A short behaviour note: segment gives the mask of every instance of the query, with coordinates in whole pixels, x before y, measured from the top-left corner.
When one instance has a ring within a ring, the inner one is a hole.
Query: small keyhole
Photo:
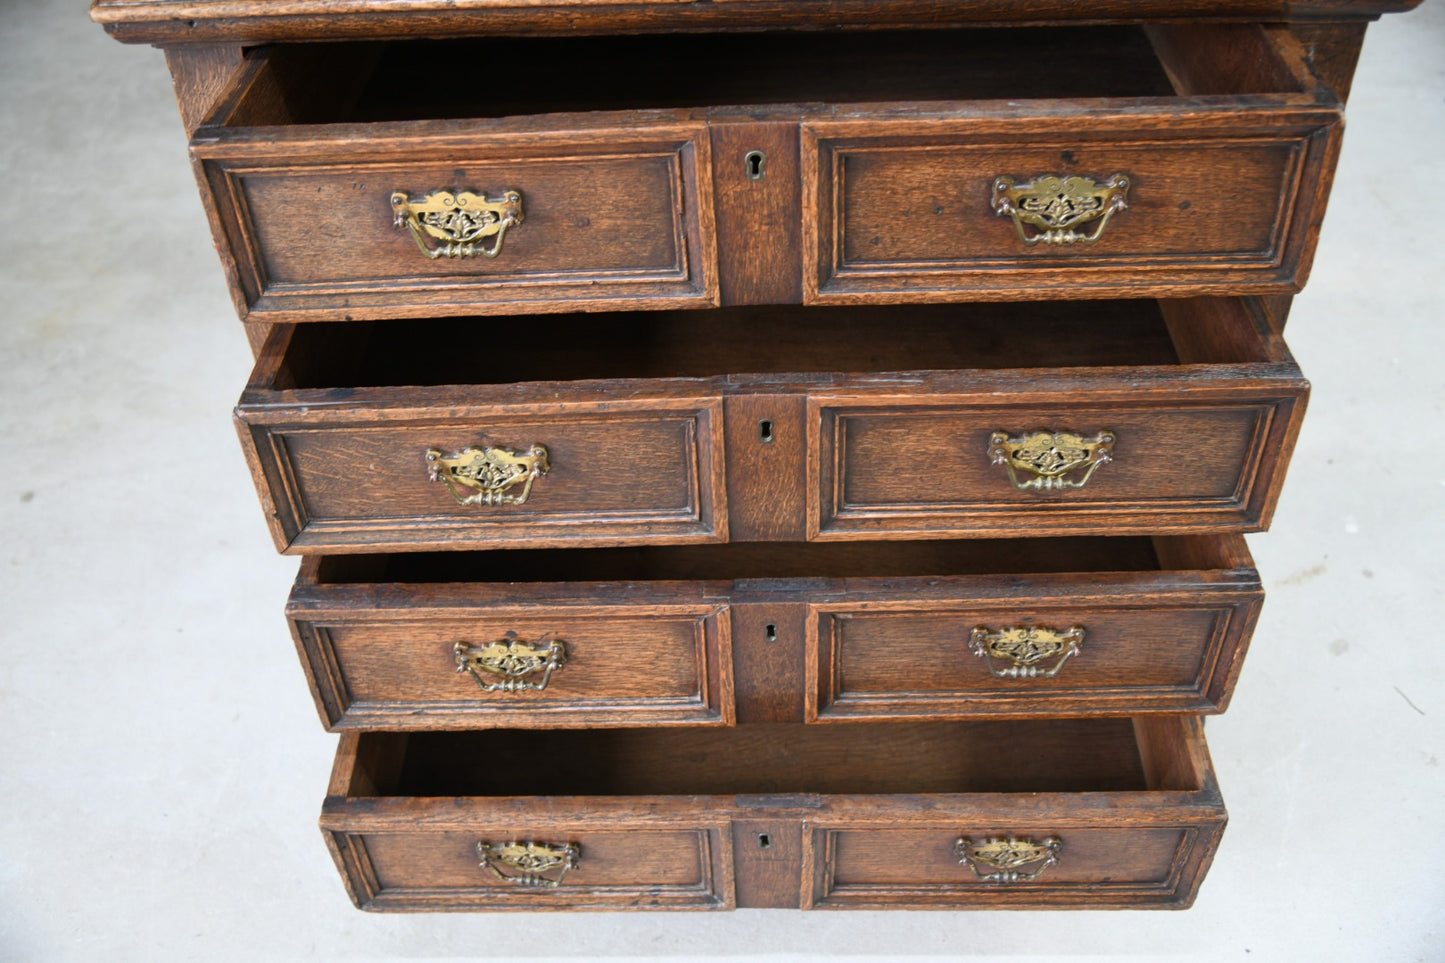
[[[760,441],[764,443],[772,443],[775,437],[773,421],[769,419],[760,420],[759,427],[759,433]]]
[[[765,628],[765,639],[769,642],[777,642],[777,628],[775,624],[767,624]]]
[[[764,152],[757,150],[752,150],[745,155],[745,169],[749,180],[758,181],[764,179],[767,158]]]
[[[762,849],[768,849],[772,846],[770,834],[764,833],[760,833],[757,837],[759,847]]]

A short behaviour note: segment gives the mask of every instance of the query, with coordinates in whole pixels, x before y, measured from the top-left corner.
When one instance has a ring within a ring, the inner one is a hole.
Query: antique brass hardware
[[[1100,239],[1111,216],[1128,208],[1127,195],[1130,184],[1129,178],[1122,174],[1115,174],[1100,184],[1089,177],[1041,175],[1021,185],[1008,176],[996,177],[993,187],[992,206],[998,216],[1011,216],[1020,238],[1027,245],[1042,243],[1054,245],[1092,244]],[[1092,234],[1074,230],[1074,226],[1098,221]],[[1025,225],[1037,229],[1031,235]]]
[[[467,448],[450,456],[437,449],[428,449],[426,457],[430,480],[444,482],[458,504],[465,506],[478,505],[525,504],[529,496],[534,480],[550,471],[548,450],[540,445],[533,445],[524,455],[518,455],[510,449],[488,446]],[[520,484],[520,494],[514,494],[509,490]]]
[[[524,218],[520,193],[514,190],[504,191],[500,198],[487,198],[484,194],[464,191],[435,190],[415,202],[406,192],[396,191],[390,197],[396,227],[407,227],[422,252],[430,259],[481,256],[494,259],[501,253],[507,229],[522,224]],[[490,249],[479,243],[483,238],[496,237]]]
[[[545,689],[553,672],[566,663],[566,647],[564,641],[556,640],[534,644],[513,638],[506,638],[479,647],[460,641],[455,644],[454,651],[457,663],[457,672],[469,674],[484,691],[497,692],[541,691]],[[500,682],[489,680],[486,675],[501,676]],[[540,672],[541,676],[537,682],[527,678]]]
[[[1006,884],[1036,880],[1050,867],[1058,863],[1063,843],[1059,837],[1051,836],[1038,843],[1010,835],[1005,838],[992,838],[976,843],[967,837],[961,837],[955,841],[953,851],[961,865],[967,865],[979,880],[984,882]],[[1041,863],[1033,872],[1021,872],[1020,868],[1035,863]],[[992,872],[980,871],[980,865]]]
[[[745,155],[744,162],[746,176],[753,181],[762,181],[766,175],[767,154],[760,150],[752,150]]]
[[[988,454],[994,464],[1005,466],[1013,486],[1020,491],[1042,491],[1084,488],[1099,466],[1112,461],[1112,449],[1117,437],[1110,431],[1101,431],[1090,439],[1072,432],[1052,432],[1041,430],[1014,437],[1003,431],[996,431],[990,437]],[[1064,476],[1081,468],[1085,469],[1081,477],[1076,480]],[[1032,477],[1019,478],[1021,474]]]
[[[992,676],[999,678],[1054,678],[1067,661],[1079,652],[1086,633],[1082,626],[1075,626],[1063,632],[1048,628],[1032,626],[1013,626],[996,631],[983,627],[975,627],[970,634],[969,646],[976,656],[984,657]],[[1042,668],[1039,663],[1057,657],[1057,661],[1049,668]],[[995,661],[1012,663],[1001,667]]]
[[[503,881],[524,887],[535,888],[555,888],[560,886],[568,871],[577,867],[580,862],[581,846],[575,843],[556,845],[533,842],[516,842],[504,844],[495,844],[479,841],[475,846],[480,868],[488,870]],[[502,866],[508,868],[512,873],[503,872]],[[542,875],[554,872],[555,876]]]

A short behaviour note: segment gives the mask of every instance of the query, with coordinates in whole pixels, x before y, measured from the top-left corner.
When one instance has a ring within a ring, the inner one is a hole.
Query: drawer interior
[[[1205,777],[1184,747],[1178,718],[1156,719],[1090,719],[866,724],[832,727],[789,724],[754,724],[718,730],[682,729],[503,730],[401,734],[364,732],[346,794],[419,797],[458,796],[651,796],[655,795],[992,793],[1148,791],[1199,791]]]
[[[816,578],[883,578],[1007,574],[1143,572],[1198,568],[1230,569],[1249,564],[1238,540],[1207,536],[1185,537],[1118,537],[813,544],[809,543],[736,543],[713,545],[580,549],[521,549],[502,551],[321,556],[309,577],[315,584],[394,583],[529,583]]]
[[[225,126],[344,123],[519,116],[553,112],[677,109],[778,104],[1171,96],[1183,84],[1192,93],[1269,93],[1298,91],[1299,79],[1280,62],[1268,34],[1256,26],[1194,27],[1188,46],[1208,56],[1175,54],[1177,28],[1113,26],[1055,28],[896,30],[854,32],[426,40],[386,43],[289,45],[262,52],[251,81],[220,115]],[[455,83],[457,64],[470,64],[477,82]],[[1217,72],[1227,88],[1213,89],[1208,77]],[[1210,64],[1230,52],[1235,62]]]
[[[259,372],[262,387],[317,389],[411,385],[417,386],[636,378],[706,378],[741,374],[906,372],[936,370],[1166,365],[1202,362],[1273,362],[1285,359],[1283,346],[1239,300],[1223,299],[1194,302],[1165,302],[1146,300],[846,307],[761,306],[695,311],[625,312],[498,319],[435,319],[423,325],[405,322],[335,322],[296,325],[275,374]]]

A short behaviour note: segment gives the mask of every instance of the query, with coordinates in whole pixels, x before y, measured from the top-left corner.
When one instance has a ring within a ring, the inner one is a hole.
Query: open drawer
[[[1148,718],[837,726],[752,725],[728,729],[625,729],[343,735],[321,824],[349,892],[360,907],[377,910],[813,907],[1042,908],[1181,907],[1190,904],[1217,845],[1226,818],[1197,717],[1165,716]]]
[[[769,544],[319,557],[305,559],[287,610],[323,723],[333,729],[429,729],[536,726],[579,727],[951,719],[998,715],[1041,716],[1223,711],[1238,675],[1264,593],[1240,536],[874,543],[838,545]]]
[[[1238,24],[995,29],[426,41],[275,46],[255,51],[192,141],[238,310],[251,321],[295,321],[683,307],[777,301],[857,302],[1037,298],[1042,288],[1084,297],[1166,296],[1180,292],[1277,293],[1298,290],[1307,274],[1339,141],[1341,110],[1286,29]],[[456,63],[472,63],[507,84],[457,84],[447,79]]]
[[[498,326],[469,320],[276,326],[237,409],[239,428],[279,549],[300,553],[709,542],[1180,533],[1257,530],[1268,524],[1302,415],[1308,384],[1252,300],[1198,300],[827,308],[790,306],[536,318]]]

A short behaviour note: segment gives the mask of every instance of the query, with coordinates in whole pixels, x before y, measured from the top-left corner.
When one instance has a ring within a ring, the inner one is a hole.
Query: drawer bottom
[[[725,729],[628,729],[345,734],[320,823],[354,902],[369,910],[682,909],[751,907],[1082,908],[1185,907],[1192,902],[1227,819],[1197,716],[1152,716],[1147,718],[872,724],[837,727],[758,724]]]

